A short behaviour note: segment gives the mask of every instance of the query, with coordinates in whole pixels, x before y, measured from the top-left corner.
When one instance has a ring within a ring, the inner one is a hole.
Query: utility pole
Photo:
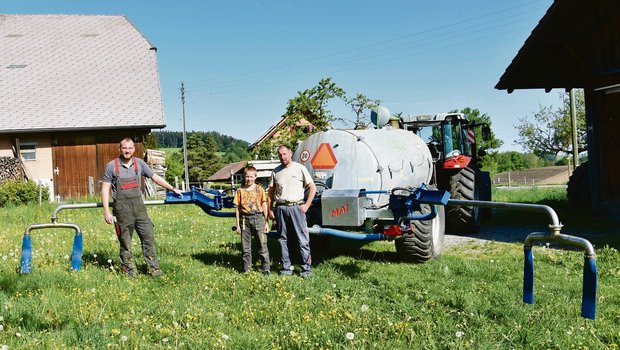
[[[579,154],[578,149],[577,130],[576,107],[575,94],[574,89],[571,89],[569,94],[570,100],[571,125],[572,129],[572,137],[573,159],[573,172],[579,164],[579,160],[578,158]]]
[[[184,168],[185,177],[185,191],[189,190],[190,186],[189,181],[188,162],[187,153],[187,144],[185,116],[185,93],[184,84],[182,81],[181,86],[181,91],[182,111],[183,143]]]

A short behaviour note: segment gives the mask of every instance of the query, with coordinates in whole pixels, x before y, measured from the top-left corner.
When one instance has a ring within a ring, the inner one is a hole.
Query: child
[[[241,235],[243,254],[243,273],[248,272],[252,265],[251,250],[251,239],[253,235],[260,244],[259,248],[259,252],[262,262],[262,273],[266,275],[270,274],[270,260],[267,245],[267,236],[266,234],[269,230],[267,219],[268,215],[267,208],[267,201],[264,189],[260,186],[255,184],[255,180],[257,175],[257,170],[252,166],[248,166],[245,170],[244,176],[245,180],[245,187],[238,189],[235,193],[233,201],[236,206],[236,229]]]

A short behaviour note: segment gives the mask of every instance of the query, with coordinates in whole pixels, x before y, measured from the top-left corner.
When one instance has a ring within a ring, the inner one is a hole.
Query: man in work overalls
[[[116,231],[120,246],[120,258],[123,271],[131,278],[136,277],[136,266],[131,251],[131,242],[134,228],[140,238],[143,256],[148,265],[149,273],[153,276],[158,277],[162,274],[156,252],[153,230],[153,224],[147,213],[142,197],[141,186],[141,177],[145,176],[152,179],[157,184],[181,196],[182,192],[171,185],[164,179],[153,172],[143,160],[132,157],[135,151],[134,142],[129,138],[125,138],[120,143],[120,156],[106,164],[101,190],[101,195],[104,211],[104,219],[109,224],[115,224]],[[112,189],[114,217],[110,212],[109,207],[109,199],[110,187]]]

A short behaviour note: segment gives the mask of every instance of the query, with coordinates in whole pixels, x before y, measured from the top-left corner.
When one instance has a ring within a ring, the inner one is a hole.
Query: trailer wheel
[[[441,254],[443,246],[445,231],[445,211],[444,206],[438,205],[437,207],[437,214],[435,218],[431,220],[412,220],[411,224],[414,232],[404,234],[395,240],[396,251],[403,260],[415,262],[424,262],[435,258]],[[424,204],[422,207],[422,214],[430,213],[431,209],[429,205]]]
[[[572,174],[569,179],[567,187],[567,195],[569,203],[574,207],[583,208],[591,208],[590,187],[588,173],[588,163],[584,162],[577,167]]]
[[[479,172],[477,168],[471,166],[462,169],[456,173],[448,175],[448,179],[447,189],[451,194],[451,199],[464,200],[478,200],[480,197],[479,178]],[[447,209],[447,224],[449,233],[468,234],[474,233],[479,230],[481,217],[479,207],[473,206],[449,205]]]

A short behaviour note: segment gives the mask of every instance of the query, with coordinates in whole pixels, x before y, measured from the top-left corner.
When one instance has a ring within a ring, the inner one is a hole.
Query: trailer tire
[[[474,166],[470,166],[462,169],[455,173],[448,175],[447,182],[447,189],[451,194],[451,199],[464,200],[480,200],[480,191],[479,170]],[[478,232],[480,225],[481,215],[479,207],[473,206],[450,205],[447,209],[447,224],[449,233],[466,234],[470,234]]]
[[[413,232],[404,234],[395,240],[395,246],[398,254],[404,261],[419,262],[425,262],[437,257],[441,254],[444,242],[445,228],[445,211],[444,206],[437,205],[437,214],[433,220],[412,220],[411,224]],[[422,204],[422,214],[430,213],[431,209],[430,205]]]
[[[575,207],[580,208],[591,208],[590,190],[590,186],[588,170],[588,163],[584,162],[577,167],[572,174],[569,179],[567,187],[567,197],[570,204]]]

